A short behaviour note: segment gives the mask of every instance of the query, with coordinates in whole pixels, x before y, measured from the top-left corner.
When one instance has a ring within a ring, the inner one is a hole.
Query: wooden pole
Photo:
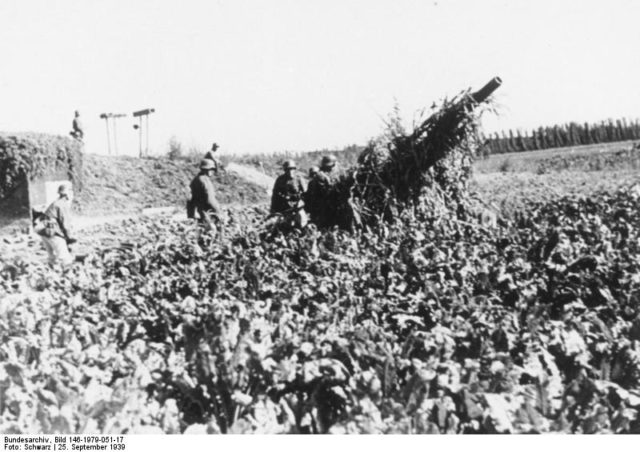
[[[118,151],[117,132],[117,120],[114,116],[113,122],[113,126],[114,142],[114,155],[118,155]]]
[[[155,112],[155,109],[150,108],[132,112],[134,116],[139,118],[139,147],[140,157],[144,156],[143,155],[142,147],[143,133],[142,126],[143,128],[143,117],[146,117],[146,138],[145,155],[149,156],[148,155],[149,151],[149,114]]]
[[[145,152],[148,157],[149,153],[149,114],[147,114],[146,116],[145,114],[146,122],[146,150]]]
[[[108,115],[105,119],[107,135],[108,153],[110,156],[111,154],[111,140],[109,128],[109,120]]]
[[[142,152],[142,118],[140,115],[139,120],[139,155],[141,159],[143,155]]]

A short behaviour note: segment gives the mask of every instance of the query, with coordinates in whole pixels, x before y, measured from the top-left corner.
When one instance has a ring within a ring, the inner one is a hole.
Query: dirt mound
[[[146,158],[101,156],[87,154],[85,159],[83,172],[84,189],[76,195],[75,205],[78,212],[85,215],[89,214],[134,211],[145,208],[167,206],[183,206],[190,195],[189,183],[197,172],[197,163],[190,161]],[[259,186],[248,182],[229,172],[221,171],[213,178],[218,200],[223,203],[255,203],[265,200],[265,190]]]

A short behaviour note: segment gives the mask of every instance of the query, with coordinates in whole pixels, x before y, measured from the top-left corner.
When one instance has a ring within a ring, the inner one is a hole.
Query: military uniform
[[[276,180],[273,188],[271,204],[271,213],[282,213],[290,209],[295,207],[297,203],[301,200],[305,191],[301,179],[297,177],[286,174],[281,174]]]
[[[65,197],[60,197],[49,206],[43,215],[38,221],[38,225],[35,230],[41,237],[44,247],[48,254],[48,262],[53,265],[59,262],[64,265],[68,265],[72,263],[73,259],[69,251],[68,243],[71,241],[69,220],[70,216],[70,200]]]
[[[79,112],[76,111],[75,116],[72,122],[72,130],[71,135],[75,138],[82,141],[84,136],[84,131],[80,117]]]
[[[319,203],[320,197],[320,181],[318,180],[317,173],[308,183],[307,190],[304,196],[305,208],[309,214],[311,222],[318,224],[320,217],[320,207]]]
[[[212,228],[212,219],[219,220],[221,209],[215,197],[215,192],[212,180],[207,174],[201,172],[191,182],[190,187],[192,196],[191,201],[192,208],[198,213],[200,223]]]
[[[327,171],[323,170],[318,173],[309,183],[307,191],[305,195],[305,202],[312,222],[321,227],[331,226],[335,224],[335,220],[337,205],[337,194],[335,189],[338,179],[338,175],[333,171]]]
[[[205,154],[204,159],[212,160],[214,164],[213,172],[218,173],[218,171],[221,166],[221,164],[219,160],[214,156],[214,152],[213,151],[209,151]]]

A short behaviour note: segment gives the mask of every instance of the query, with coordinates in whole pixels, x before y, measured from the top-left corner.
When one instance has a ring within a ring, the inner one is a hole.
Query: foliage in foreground
[[[355,236],[336,231],[307,233],[261,241],[252,225],[242,226],[258,217],[255,213],[231,215],[227,238],[200,250],[190,225],[166,219],[124,224],[112,232],[146,238],[144,244],[103,250],[62,277],[45,267],[4,263],[0,282],[0,425],[3,433],[70,432],[312,432],[459,433],[482,432],[640,432],[640,272],[639,249],[640,203],[636,189],[584,199],[568,198],[527,206],[511,225],[492,231],[447,214],[405,213],[401,221],[372,233]]]

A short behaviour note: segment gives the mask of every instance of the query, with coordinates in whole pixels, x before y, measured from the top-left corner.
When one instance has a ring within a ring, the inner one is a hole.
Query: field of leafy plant
[[[623,187],[627,187],[640,182],[640,174],[636,170],[579,171],[553,171],[543,174],[537,174],[525,171],[519,172],[476,174],[472,180],[471,185],[477,194],[478,198],[493,208],[506,218],[511,218],[514,213],[526,208],[527,205],[552,202],[560,197],[570,197],[575,198],[597,196],[602,192],[612,193]]]
[[[503,154],[496,154],[476,160],[474,167],[475,171],[481,173],[492,173],[531,172],[537,174],[544,174],[560,171],[600,171],[627,170],[640,168],[640,142],[616,142],[605,144],[581,146],[572,148],[552,149]]]
[[[102,229],[116,237],[136,237],[136,242],[100,245],[84,262],[63,274],[42,265],[0,261],[0,430],[4,433],[70,432],[147,433],[210,432],[309,433],[640,432],[640,192],[635,188],[592,192],[586,197],[573,194],[521,200],[495,230],[446,211],[425,207],[375,231],[353,235],[338,231],[308,231],[287,236],[261,234],[262,209],[231,209],[224,236],[199,247],[194,224],[166,218],[122,222]]]

